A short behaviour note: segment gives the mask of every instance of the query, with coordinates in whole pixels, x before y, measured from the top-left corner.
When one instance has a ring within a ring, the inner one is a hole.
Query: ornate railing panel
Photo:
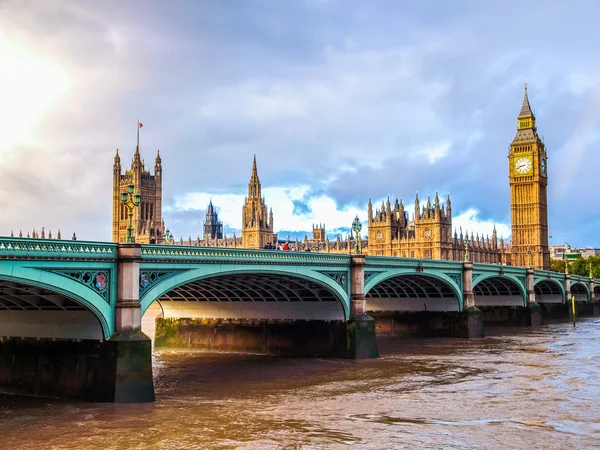
[[[229,248],[207,247],[160,245],[142,245],[141,253],[143,260],[194,262],[241,262],[310,265],[327,265],[350,266],[350,255],[269,250],[258,250]]]
[[[0,237],[0,258],[9,259],[67,259],[100,260],[116,259],[117,255],[117,244],[111,243],[79,241],[65,240],[40,239],[22,238],[14,238]]]

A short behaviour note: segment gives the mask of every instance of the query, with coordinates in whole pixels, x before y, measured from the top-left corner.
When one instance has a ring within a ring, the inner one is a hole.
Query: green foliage
[[[550,270],[555,272],[564,273],[565,271],[565,262],[566,261],[562,260],[551,259],[550,262]]]
[[[569,263],[569,273],[584,276],[590,276],[590,267],[591,269],[591,276],[594,278],[600,278],[600,256],[590,256],[589,258],[585,259],[581,257]],[[551,260],[551,270],[556,272],[565,273],[565,260]]]

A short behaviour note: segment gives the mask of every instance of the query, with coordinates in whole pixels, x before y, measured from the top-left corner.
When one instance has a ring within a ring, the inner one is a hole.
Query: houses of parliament
[[[406,211],[402,201],[392,203],[389,199],[376,208],[368,201],[368,237],[360,242],[362,253],[369,255],[404,257],[424,259],[461,260],[547,269],[551,266],[548,243],[547,183],[547,158],[544,144],[538,135],[535,117],[530,106],[526,84],[523,102],[517,121],[517,131],[508,151],[512,233],[510,244],[498,237],[495,228],[491,237],[468,235],[452,229],[452,205],[449,197],[442,202],[438,195],[425,201],[416,196],[413,211]],[[122,172],[119,151],[114,158],[113,177],[113,211],[112,240],[116,242],[125,241],[128,222],[128,211],[121,201],[121,195],[131,183],[141,198],[140,204],[133,212],[133,224],[136,241],[140,243],[173,244],[264,249],[277,248],[282,243],[275,232],[273,211],[267,208],[266,201],[262,194],[255,155],[248,190],[241,213],[242,225],[241,236],[226,236],[212,201],[209,204],[201,236],[175,242],[166,229],[162,216],[162,165],[160,154],[156,155],[153,174],[147,171],[137,146],[130,168]],[[311,240],[306,235],[303,241],[285,242],[286,248],[302,251],[315,251],[337,253],[349,253],[355,247],[351,237],[330,241],[325,232],[325,224],[313,225]]]

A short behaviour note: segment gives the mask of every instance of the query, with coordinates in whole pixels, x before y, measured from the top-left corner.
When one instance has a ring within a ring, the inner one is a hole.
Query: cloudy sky
[[[241,229],[241,210],[255,152],[266,201],[274,210],[276,232],[284,235],[309,231],[313,223],[324,222],[331,235],[347,229],[356,213],[366,222],[366,203],[398,198],[411,205],[418,190],[420,197],[451,194],[455,225],[489,234],[496,223],[500,234],[510,235],[510,212],[507,153],[522,101],[524,79],[528,78],[530,98],[549,156],[549,221],[554,243],[566,240],[573,245],[600,247],[600,205],[599,200],[600,60],[598,56],[600,3],[596,1],[470,1],[324,0],[86,1],[0,0],[0,234],[43,227],[91,240],[110,240],[113,156],[118,146],[124,163],[129,164],[135,147],[137,117],[142,120],[141,151],[149,167],[159,147],[163,158],[165,222],[177,237],[200,234],[205,209],[211,196],[230,234]]]

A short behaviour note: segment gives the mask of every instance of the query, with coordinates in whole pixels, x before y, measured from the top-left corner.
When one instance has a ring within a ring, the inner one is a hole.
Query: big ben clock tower
[[[541,269],[550,269],[550,260],[548,242],[547,183],[547,157],[544,144],[540,139],[537,132],[535,117],[529,103],[526,82],[523,104],[518,119],[518,131],[510,146],[508,158],[511,199],[512,234],[511,261],[513,266],[530,267]]]

